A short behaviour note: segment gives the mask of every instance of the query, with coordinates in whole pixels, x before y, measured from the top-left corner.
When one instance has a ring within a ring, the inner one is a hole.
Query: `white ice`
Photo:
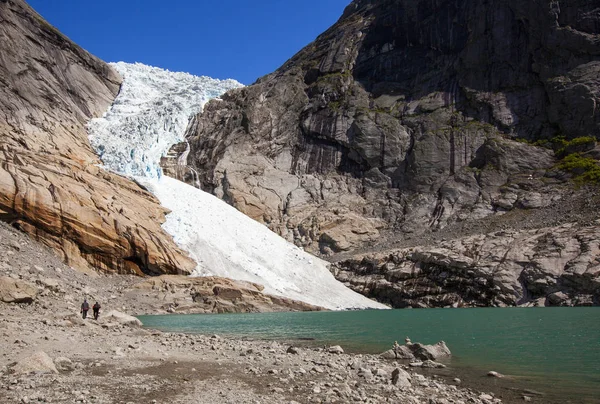
[[[91,142],[101,157],[106,168],[125,175],[132,176],[148,187],[166,208],[171,210],[163,227],[174,239],[198,264],[196,275],[214,275],[264,284],[265,292],[332,309],[367,308],[387,308],[382,305],[352,291],[336,280],[328,269],[328,263],[305,252],[221,200],[196,188],[161,174],[159,163],[172,144],[182,141],[190,117],[201,110],[205,102],[241,85],[233,80],[222,81],[180,73],[174,73],[140,64],[113,63],[124,79],[122,88],[113,105],[102,118],[92,120],[89,126]]]
[[[109,64],[117,70],[124,79],[119,93],[113,104],[101,119],[92,119],[89,126],[90,141],[106,167],[113,171],[128,175],[151,177],[158,177],[161,173],[159,165],[161,156],[165,155],[172,145],[182,141],[190,117],[200,112],[206,102],[221,95],[230,89],[242,87],[242,84],[234,80],[218,80],[203,76],[199,77],[186,73],[176,73],[138,63],[134,64],[119,62]]]

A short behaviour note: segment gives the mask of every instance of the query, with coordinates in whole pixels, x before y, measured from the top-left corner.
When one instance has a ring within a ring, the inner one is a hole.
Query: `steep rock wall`
[[[468,0],[367,0],[351,2],[338,22],[272,74],[258,80],[254,85],[227,93],[221,100],[209,103],[188,131],[189,153],[185,162],[199,175],[179,175],[183,179],[212,192],[293,242],[324,254],[354,250],[385,237],[403,237],[516,209],[543,207],[564,196],[569,187],[552,166],[557,162],[551,151],[511,140],[517,138],[534,140],[562,135],[568,138],[600,135],[600,122],[595,110],[599,98],[600,48],[598,7],[588,1],[543,1],[539,2]]]
[[[177,248],[169,236],[159,226],[164,220],[165,211],[153,196],[133,182],[98,168],[99,161],[89,145],[85,124],[92,118],[102,115],[117,94],[121,79],[108,65],[83,50],[47,23],[22,0],[1,0],[0,5],[0,149],[0,218],[18,227],[57,250],[70,265],[83,269],[93,268],[126,273],[190,273],[196,265]]]

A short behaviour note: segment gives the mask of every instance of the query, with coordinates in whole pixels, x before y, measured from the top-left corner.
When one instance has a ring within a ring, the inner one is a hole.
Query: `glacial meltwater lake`
[[[241,314],[139,316],[145,327],[173,332],[212,334],[242,338],[295,341],[299,344],[316,346],[341,345],[346,352],[363,353],[379,353],[389,349],[396,340],[402,344],[407,335],[412,341],[430,344],[444,340],[454,355],[445,363],[450,367],[449,375],[454,372],[482,391],[505,389],[509,391],[528,389],[543,393],[543,396],[534,396],[534,402],[549,403],[600,403],[600,307],[579,308],[505,308],[382,310],[334,312],[308,312]],[[503,379],[491,379],[485,376],[490,369],[508,375]]]

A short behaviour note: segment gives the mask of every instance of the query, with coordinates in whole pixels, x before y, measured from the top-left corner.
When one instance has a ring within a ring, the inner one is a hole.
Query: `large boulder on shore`
[[[143,325],[141,321],[135,317],[129,315],[115,310],[106,313],[100,317],[100,323],[103,325],[107,325],[111,324],[114,325],[119,325],[135,327],[140,327]]]
[[[419,343],[408,343],[404,345],[399,345],[381,354],[381,357],[385,359],[394,359],[417,360],[425,361],[428,360],[435,361],[441,359],[446,358],[451,356],[451,352],[443,340],[433,345],[427,345]]]
[[[34,286],[26,282],[8,277],[0,277],[0,301],[7,303],[29,303],[33,301],[37,295],[38,289]]]
[[[11,368],[11,372],[19,375],[23,374],[38,373],[59,373],[53,361],[48,354],[42,351],[39,351],[34,353],[34,354],[19,361]]]

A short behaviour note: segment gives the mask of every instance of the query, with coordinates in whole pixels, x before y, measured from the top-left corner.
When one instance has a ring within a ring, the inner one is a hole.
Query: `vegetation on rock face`
[[[579,153],[572,153],[567,156],[559,163],[557,167],[562,170],[572,173],[574,176],[574,180],[579,183],[591,183],[600,184],[600,165],[598,161],[590,157],[583,156]]]
[[[556,137],[552,145],[554,150],[557,156],[562,157],[570,155],[568,154],[583,152],[590,150],[594,148],[596,144],[596,137],[584,136],[586,137],[579,137],[566,141],[564,137]]]

